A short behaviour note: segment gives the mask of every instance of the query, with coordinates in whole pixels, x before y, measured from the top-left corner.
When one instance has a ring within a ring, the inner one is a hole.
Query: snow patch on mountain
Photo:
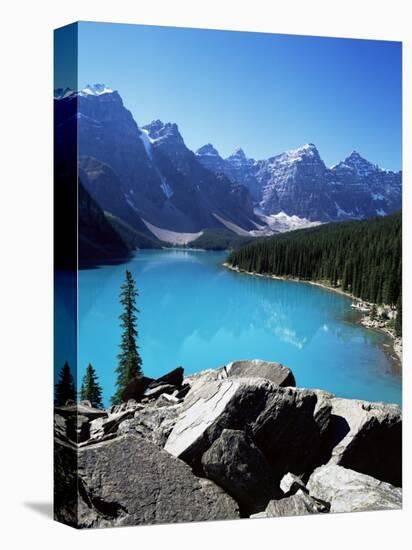
[[[93,85],[88,84],[86,87],[79,91],[79,95],[82,96],[99,96],[105,94],[112,93],[115,91],[114,90],[104,84],[101,84],[97,83]]]
[[[160,186],[163,192],[168,199],[170,199],[173,195],[174,194],[173,190],[167,182],[163,175],[159,174],[161,178],[161,184]]]
[[[252,232],[246,230],[242,228],[236,224],[226,219],[215,213],[212,215],[228,229],[232,231],[234,233],[240,236],[249,236],[253,233],[253,229]]]
[[[186,245],[191,242],[203,235],[203,231],[195,233],[189,233],[177,232],[161,228],[154,225],[143,219],[143,221],[149,230],[160,240],[168,243],[174,245]]]
[[[153,158],[152,145],[152,140],[149,135],[149,132],[145,129],[143,128],[139,130],[141,130],[140,137],[142,141],[147,155],[150,160],[154,159]]]
[[[289,216],[289,215],[282,211],[276,214],[268,215],[263,214],[259,208],[255,208],[255,213],[270,230],[274,233],[291,231],[321,225],[322,222],[318,221],[311,221],[305,218],[302,218],[296,215]],[[252,232],[256,236],[265,234],[266,228],[259,232]]]
[[[340,218],[348,219],[353,217],[353,213],[352,212],[348,212],[341,208],[337,202],[334,202],[335,205],[337,213],[337,217]]]

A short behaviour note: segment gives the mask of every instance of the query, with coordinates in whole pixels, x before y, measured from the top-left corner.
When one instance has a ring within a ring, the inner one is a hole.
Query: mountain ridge
[[[262,160],[250,159],[241,147],[224,159],[210,142],[194,152],[188,148],[176,122],[163,122],[157,119],[140,126],[124,104],[119,92],[103,84],[93,84],[75,92],[67,88],[55,91],[59,141],[64,144],[75,126],[78,131],[79,166],[84,186],[101,207],[138,231],[152,236],[151,226],[167,231],[193,234],[208,228],[229,228],[239,234],[263,235],[288,229],[288,220],[293,220],[290,228],[307,224],[382,216],[402,207],[402,173],[383,169],[365,159],[355,150],[344,159],[331,167],[326,166],[315,144],[309,143]],[[283,219],[279,225],[278,215]]]

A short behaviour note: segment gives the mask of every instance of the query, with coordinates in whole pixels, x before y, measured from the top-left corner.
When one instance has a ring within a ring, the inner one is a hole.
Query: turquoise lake
[[[401,403],[401,379],[390,356],[390,339],[384,334],[364,328],[356,323],[357,313],[350,308],[351,300],[337,293],[308,284],[268,279],[231,272],[222,266],[226,253],[216,252],[173,250],[140,251],[127,263],[83,270],[79,271],[78,334],[79,381],[90,361],[96,369],[104,391],[104,401],[107,406],[115,386],[116,375],[115,371],[120,337],[119,316],[121,312],[118,299],[119,291],[126,268],[132,272],[139,290],[138,342],[143,362],[144,375],[158,377],[178,366],[183,366],[186,374],[221,366],[233,360],[258,358],[279,362],[291,368],[300,387],[320,388],[344,397],[396,403]]]

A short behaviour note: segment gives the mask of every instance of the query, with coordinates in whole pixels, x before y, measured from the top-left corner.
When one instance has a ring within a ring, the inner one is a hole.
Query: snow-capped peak
[[[103,84],[96,84],[92,85],[88,84],[86,87],[76,92],[70,88],[59,88],[54,90],[54,99],[58,100],[65,99],[71,97],[75,97],[82,96],[80,97],[97,96],[101,96],[101,95],[114,93],[113,89]]]
[[[91,85],[89,84],[79,92],[79,95],[85,96],[90,95],[97,96],[109,93],[113,93],[113,89],[109,88],[104,84],[95,83],[97,84]]]
[[[320,157],[316,146],[312,143],[308,143],[298,148],[291,150],[281,154],[274,158],[275,162],[284,161],[290,163],[300,162],[303,158],[318,158],[320,161]]]

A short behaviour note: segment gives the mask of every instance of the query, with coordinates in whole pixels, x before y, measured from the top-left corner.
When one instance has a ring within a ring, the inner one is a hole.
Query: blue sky
[[[107,84],[118,91],[140,126],[154,119],[176,122],[188,146],[194,150],[208,142],[212,142],[222,156],[228,156],[240,145],[250,157],[262,159],[309,142],[315,143],[327,165],[332,165],[345,157],[354,149],[370,160],[390,169],[401,169],[401,55],[401,43],[395,42],[308,37],[112,24],[80,23],[78,36],[79,54],[78,78],[79,87],[98,82]]]

